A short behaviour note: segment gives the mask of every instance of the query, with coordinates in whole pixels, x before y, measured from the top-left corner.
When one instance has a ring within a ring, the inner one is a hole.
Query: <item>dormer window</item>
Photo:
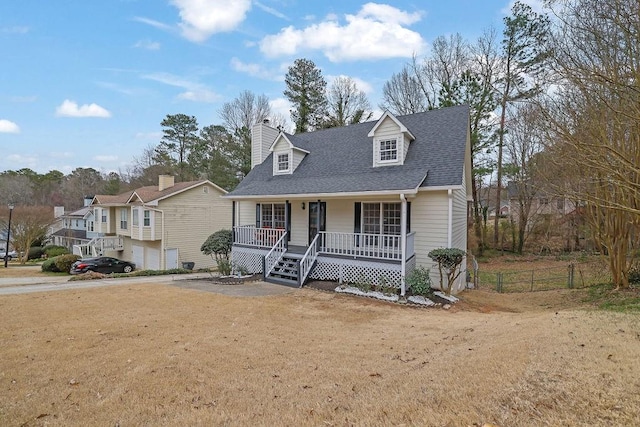
[[[381,162],[390,161],[396,161],[398,157],[397,148],[397,139],[387,139],[379,141],[379,146],[380,160]]]
[[[280,172],[285,172],[289,171],[289,154],[287,153],[277,154],[277,171]]]

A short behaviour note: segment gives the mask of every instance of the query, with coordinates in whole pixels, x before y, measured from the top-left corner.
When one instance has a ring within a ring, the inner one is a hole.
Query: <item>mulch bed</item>
[[[189,279],[192,280],[200,280],[198,281],[206,280],[214,284],[229,285],[237,285],[246,283],[250,282],[259,281],[263,280],[263,274],[254,274],[247,277],[238,277],[234,276],[228,277],[213,276],[213,275],[209,278]]]

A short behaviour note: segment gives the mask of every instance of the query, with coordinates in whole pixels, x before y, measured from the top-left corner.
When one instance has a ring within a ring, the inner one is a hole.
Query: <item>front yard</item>
[[[538,425],[630,425],[640,418],[640,365],[636,362],[640,349],[638,316],[597,311],[582,303],[585,290],[564,290],[519,294],[499,294],[488,291],[467,291],[451,310],[427,310],[308,289],[278,296],[238,298],[162,285],[136,285],[0,297],[0,425],[13,425],[480,425],[490,422],[501,426]]]

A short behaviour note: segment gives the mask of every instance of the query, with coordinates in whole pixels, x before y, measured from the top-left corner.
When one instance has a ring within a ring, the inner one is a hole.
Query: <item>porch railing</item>
[[[276,242],[268,253],[264,256],[263,261],[263,275],[265,278],[272,272],[274,267],[280,261],[287,250],[287,242],[286,238],[287,234],[285,231],[280,238]]]
[[[283,229],[263,228],[259,228],[252,225],[248,225],[244,226],[239,226],[233,227],[233,243],[243,245],[268,248],[272,248],[276,242],[278,242],[287,231]]]
[[[94,257],[102,255],[106,251],[120,251],[124,249],[124,239],[120,236],[105,236],[101,237],[96,237],[92,239],[87,243],[78,245],[73,245],[73,253],[82,257],[90,256]]]
[[[321,234],[317,234],[314,238],[301,260],[299,262],[299,271],[298,275],[299,279],[299,286],[302,286],[305,282],[318,255],[318,246],[320,235]]]
[[[401,246],[401,235],[394,235],[354,233],[320,232],[321,237],[320,244],[320,252],[330,254],[349,256],[373,258],[388,260],[401,260],[402,255]],[[415,233],[410,233],[407,237],[407,245],[406,258],[408,259],[414,252],[414,237]]]

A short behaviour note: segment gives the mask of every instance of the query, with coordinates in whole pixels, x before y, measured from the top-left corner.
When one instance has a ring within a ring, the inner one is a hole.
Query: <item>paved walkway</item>
[[[193,273],[194,274],[176,275],[147,276],[75,281],[70,281],[68,276],[40,277],[0,278],[0,295],[6,295],[67,290],[122,285],[142,284],[147,283],[172,285],[177,287],[217,293],[225,295],[242,297],[276,295],[294,292],[294,288],[258,281],[241,284],[227,285],[215,284],[211,282],[209,274]]]

